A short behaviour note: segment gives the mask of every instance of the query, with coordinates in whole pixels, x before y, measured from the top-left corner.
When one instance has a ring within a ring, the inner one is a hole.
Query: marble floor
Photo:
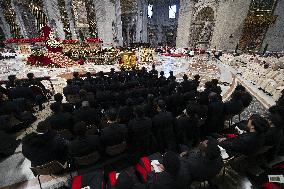
[[[190,76],[199,73],[202,79],[202,83],[213,78],[218,78],[222,82],[228,83],[230,85],[221,85],[223,91],[222,93],[224,100],[228,99],[238,82],[244,83],[247,88],[255,97],[251,106],[246,109],[242,115],[242,118],[246,118],[251,112],[257,112],[264,113],[269,105],[274,103],[268,100],[260,91],[247,83],[240,78],[236,76],[236,71],[229,67],[220,63],[209,61],[207,61],[206,57],[182,58],[176,58],[157,56],[155,60],[156,67],[158,71],[164,71],[167,77],[169,72],[171,69],[180,81],[184,73]],[[9,74],[16,74],[19,78],[23,78],[29,72],[34,72],[36,76],[51,76],[56,92],[62,92],[62,87],[66,84],[66,79],[59,76],[63,73],[71,73],[74,71],[86,72],[87,71],[93,71],[97,72],[102,71],[108,71],[112,68],[118,69],[118,65],[98,65],[88,64],[81,66],[70,68],[53,69],[49,68],[37,68],[28,66],[23,63],[24,57],[18,57],[16,60],[0,61],[0,80],[6,80]],[[15,154],[5,159],[0,160],[0,168],[1,172],[0,177],[0,188],[38,188],[36,179],[30,170],[30,162],[24,158],[21,152],[21,144]],[[249,181],[244,177],[235,173],[234,179],[237,180],[237,184],[233,184],[233,186],[228,186],[233,182],[226,177],[225,182],[216,180],[220,188],[232,189],[234,188],[247,189],[251,188]],[[56,179],[44,178],[44,188],[55,188],[61,185],[69,178],[66,176]],[[50,112],[48,108],[36,116],[41,118],[26,132],[30,132],[35,129],[38,122],[48,116]],[[24,132],[16,134],[18,138],[22,138],[25,134]],[[141,65],[150,70],[151,65]],[[48,83],[45,83],[46,87],[50,87]],[[20,182],[22,184],[13,185]],[[202,90],[202,85],[200,89]]]

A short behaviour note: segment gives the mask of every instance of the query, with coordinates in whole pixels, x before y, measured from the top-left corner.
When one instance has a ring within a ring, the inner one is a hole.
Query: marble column
[[[6,39],[11,38],[12,38],[12,34],[11,34],[9,25],[6,20],[3,14],[3,11],[1,6],[0,9],[0,26],[2,29]]]
[[[69,26],[69,28],[71,32],[72,36],[72,39],[78,39],[78,34],[76,29],[74,15],[72,13],[72,4],[71,0],[65,0],[65,7],[67,12],[69,23],[70,28]]]
[[[11,5],[16,14],[16,22],[20,28],[20,32],[21,34],[24,38],[28,38],[29,37],[27,31],[27,29],[22,18],[20,9],[17,5],[17,0],[12,0],[11,3]]]
[[[177,32],[176,45],[178,48],[182,48],[189,47],[189,40],[191,32],[190,26],[192,25],[192,21],[194,13],[194,6],[195,2],[193,0],[187,1],[189,0],[181,0],[179,15]]]
[[[223,0],[219,3],[219,7],[217,11],[217,16],[215,19],[215,27],[212,38],[211,44],[211,48],[212,48],[216,47],[217,49],[226,50],[231,50],[231,51],[235,50],[236,45],[238,44],[242,35],[243,31],[244,22],[247,16],[251,2],[247,0],[241,0],[233,1]]]
[[[115,37],[115,27],[117,22],[119,22],[119,18],[117,21],[116,15],[117,9],[116,11],[117,6],[115,1],[110,0],[93,0],[94,6],[95,4],[95,9],[97,21],[98,37],[102,39],[104,43],[103,42],[103,46],[107,47],[114,46],[118,43],[114,41]],[[119,28],[117,34],[120,35],[120,33]],[[119,39],[122,36],[118,36]]]
[[[61,15],[59,9],[57,0],[44,0],[43,3],[43,7],[46,17],[47,15],[49,25],[53,30],[56,34],[56,37],[58,37],[61,39],[65,39],[65,35],[64,28],[63,24],[61,20]]]
[[[275,51],[279,52],[284,51],[284,31],[283,33],[284,27],[284,1],[282,0],[278,0],[278,2],[275,9],[274,14],[278,16],[275,23],[269,28],[262,44],[262,51],[267,43],[268,45],[267,51]]]
[[[121,13],[121,7],[120,0],[116,0],[115,5],[115,13],[116,21],[115,25],[116,29],[116,37],[117,41],[115,43],[116,46],[123,46],[122,30],[122,26]]]
[[[148,43],[148,33],[147,29],[148,17],[148,6],[147,1],[143,0],[139,0],[137,1],[138,5],[137,17],[136,28],[136,42]]]

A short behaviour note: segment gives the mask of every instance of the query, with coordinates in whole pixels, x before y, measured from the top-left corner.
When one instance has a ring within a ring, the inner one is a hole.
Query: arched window
[[[175,5],[171,5],[173,6],[169,6],[169,18],[174,18],[172,19],[176,18],[177,6]]]
[[[148,18],[152,18],[153,16],[153,5],[149,4],[148,7]]]

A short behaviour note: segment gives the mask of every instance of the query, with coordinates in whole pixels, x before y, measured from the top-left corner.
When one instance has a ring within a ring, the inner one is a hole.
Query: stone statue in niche
[[[209,42],[209,40],[210,40],[213,28],[213,26],[211,22],[207,21],[204,23],[204,26],[200,34],[199,41],[204,42]]]

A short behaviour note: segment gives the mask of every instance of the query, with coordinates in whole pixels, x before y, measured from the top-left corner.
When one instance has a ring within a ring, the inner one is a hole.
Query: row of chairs
[[[251,55],[243,55],[243,56],[235,58],[234,58],[227,57],[226,62],[228,64],[237,70],[240,75],[245,79],[252,82],[255,86],[256,85],[262,90],[269,95],[273,97],[274,100],[278,100],[281,95],[281,92],[284,88],[284,69],[279,67],[278,64],[280,64],[278,59],[278,62],[271,62],[270,60],[269,67],[264,69],[264,65],[259,63],[261,62],[259,61],[255,61],[255,57],[254,59]],[[262,60],[266,60],[265,58]]]
[[[72,162],[75,164],[73,166],[68,162],[64,165],[58,162],[59,161],[54,161],[47,163],[47,164],[35,167],[31,167],[31,169],[35,176],[37,176],[40,188],[42,189],[42,184],[40,178],[41,175],[49,175],[51,176],[56,175],[69,171],[70,177],[72,180],[72,172],[71,167],[75,166],[77,170],[78,175],[79,173],[79,168],[88,166],[93,165],[99,161],[101,157],[99,153],[96,151],[92,153],[82,157],[75,157],[69,162]],[[260,149],[251,155],[249,156],[244,155],[229,157],[225,159],[223,159],[224,163],[222,173],[223,178],[228,174],[228,170],[232,168],[231,165],[234,163],[241,164],[244,160],[249,159],[253,159],[256,157],[260,158],[259,157],[268,152],[274,146],[264,146],[264,147]],[[106,150],[106,153],[112,157],[123,153],[126,149],[126,143],[121,143],[121,144],[110,147]],[[204,181],[200,181],[200,186],[205,187],[208,180]]]
[[[269,68],[266,69],[262,66],[258,64],[250,64],[247,68],[243,68],[239,69],[239,70],[243,77],[259,87],[259,89],[263,89],[262,90],[270,95],[276,100],[281,96],[281,92],[284,88],[284,69],[280,69],[276,70]]]
[[[72,177],[72,171],[71,167],[76,168],[78,174],[79,172],[79,168],[81,167],[85,167],[90,165],[94,165],[97,162],[102,158],[100,153],[97,151],[94,152],[85,156],[79,157],[73,157],[67,162],[64,165],[57,161],[52,161],[43,165],[30,168],[33,173],[37,178],[39,183],[40,188],[42,189],[42,183],[40,179],[41,174],[42,175],[49,175],[53,177],[53,175],[57,175],[63,173],[65,172],[63,171],[69,171],[71,179]],[[127,147],[127,146],[126,142],[122,142],[121,144],[116,145],[107,147],[106,150],[106,154],[110,156],[111,158],[122,154],[126,151]],[[114,158],[114,160],[118,160],[116,159]]]

